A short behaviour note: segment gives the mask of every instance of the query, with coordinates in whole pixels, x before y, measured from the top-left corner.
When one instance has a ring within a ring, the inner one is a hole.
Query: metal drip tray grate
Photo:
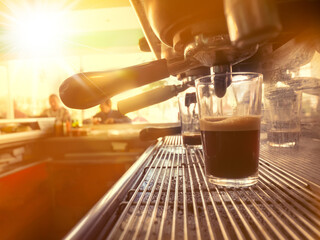
[[[148,162],[140,179],[127,194],[127,199],[121,203],[117,211],[118,219],[106,237],[103,232],[100,237],[110,239],[320,239],[320,198],[310,185],[298,176],[284,170],[262,159],[260,160],[258,184],[252,187],[238,189],[217,187],[207,182],[204,177],[202,150],[196,149],[185,149],[181,147],[180,137],[167,137],[157,151],[149,156]]]
[[[168,137],[155,153],[149,156],[148,163],[144,170],[141,181],[136,183],[135,187],[128,192],[126,201],[122,202],[118,210],[119,217],[106,239],[320,239],[320,198],[315,191],[311,190],[308,183],[294,174],[288,172],[260,158],[259,175],[259,182],[255,186],[239,189],[217,187],[207,182],[204,177],[202,150],[196,149],[185,149],[181,147],[180,137]]]
[[[106,215],[109,219],[108,223],[100,223],[106,225],[95,236],[100,239],[220,239],[320,239],[320,187],[315,184],[310,185],[307,180],[268,161],[261,158],[259,169],[259,183],[251,187],[238,189],[218,187],[207,182],[204,176],[202,149],[185,149],[181,147],[181,137],[175,136],[165,138],[164,142],[159,142],[147,158],[143,169],[126,195],[126,199],[119,204],[116,211],[111,214]]]

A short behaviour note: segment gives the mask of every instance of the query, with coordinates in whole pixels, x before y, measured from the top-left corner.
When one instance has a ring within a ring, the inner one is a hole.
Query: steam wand
[[[167,100],[178,95],[178,93],[179,93],[185,90],[190,87],[191,82],[184,82],[180,85],[171,85],[159,87],[157,88],[129,98],[119,101],[117,106],[119,111],[123,114],[147,107]]]

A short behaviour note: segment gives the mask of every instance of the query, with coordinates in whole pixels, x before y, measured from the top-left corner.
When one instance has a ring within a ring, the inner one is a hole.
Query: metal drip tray
[[[320,239],[320,186],[312,184],[303,178],[272,163],[261,156],[259,170],[259,183],[251,187],[238,189],[218,187],[207,182],[204,176],[202,149],[185,149],[181,147],[181,137],[166,137],[163,142],[159,142],[146,159],[140,174],[127,192],[125,197],[112,212],[104,210],[105,222],[99,229],[91,227],[92,235],[86,235],[98,239],[253,239]]]

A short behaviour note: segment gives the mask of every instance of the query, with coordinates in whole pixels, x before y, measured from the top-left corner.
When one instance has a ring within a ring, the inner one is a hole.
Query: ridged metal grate
[[[261,157],[266,161],[273,163],[281,167],[287,171],[293,172],[301,177],[306,178],[310,181],[320,185],[320,140],[318,139],[306,138],[302,138],[297,148],[284,148],[270,147],[266,142],[262,141],[260,152]]]
[[[251,187],[238,189],[218,187],[207,182],[204,176],[202,151],[198,149],[185,149],[181,147],[181,137],[173,137],[167,137],[154,153],[149,156],[148,161],[141,178],[127,194],[127,199],[121,203],[117,213],[119,216],[111,231],[106,235],[102,232],[98,238],[117,239],[228,239],[320,239],[320,196],[314,191],[309,187],[309,183],[295,174],[286,171],[268,161],[260,159],[259,174],[259,183]]]

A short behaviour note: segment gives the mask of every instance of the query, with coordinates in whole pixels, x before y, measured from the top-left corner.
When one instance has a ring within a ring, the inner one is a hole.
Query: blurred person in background
[[[64,108],[61,104],[59,97],[55,94],[51,94],[49,97],[49,100],[50,108],[46,109],[42,112],[40,116],[43,117],[55,117],[57,120],[64,121],[70,120],[70,115],[67,109]]]
[[[106,101],[100,104],[100,112],[99,112],[93,116],[93,123],[96,124],[104,124],[123,123],[131,123],[131,119],[128,117],[122,114],[118,111],[114,110],[112,110],[112,103],[110,99],[107,99]]]
[[[17,105],[16,101],[14,101],[14,118],[27,118],[28,116],[26,114],[19,110],[18,106]]]

